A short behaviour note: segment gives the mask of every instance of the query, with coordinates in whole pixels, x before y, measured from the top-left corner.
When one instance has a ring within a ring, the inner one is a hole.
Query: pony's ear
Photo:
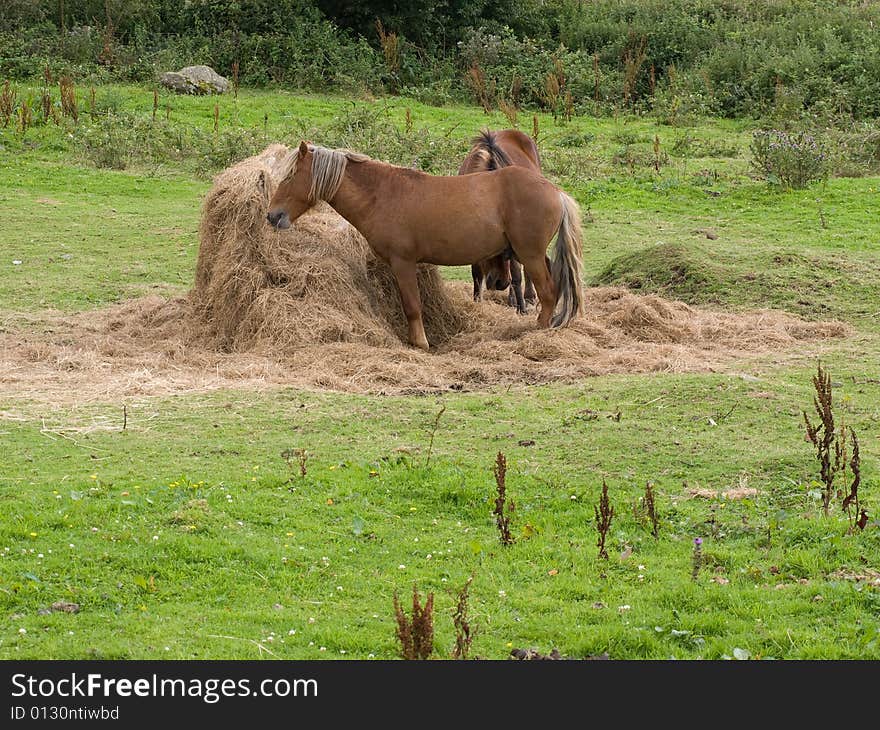
[[[301,158],[305,156],[308,152],[308,144],[303,140],[300,144],[298,150],[298,156]]]

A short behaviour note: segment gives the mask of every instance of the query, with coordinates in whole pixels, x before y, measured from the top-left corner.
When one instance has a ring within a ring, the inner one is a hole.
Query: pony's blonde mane
[[[323,200],[329,200],[335,195],[340,185],[347,166],[348,161],[361,162],[372,159],[368,156],[348,149],[331,149],[316,145],[309,145],[312,157],[311,184],[309,198],[313,203]],[[289,154],[286,168],[281,171],[281,180],[295,173],[299,153],[295,150]]]

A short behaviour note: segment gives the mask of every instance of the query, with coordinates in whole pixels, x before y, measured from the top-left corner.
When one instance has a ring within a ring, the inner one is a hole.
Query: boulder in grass
[[[223,94],[229,89],[229,81],[224,77],[220,75],[210,67],[205,65],[197,65],[183,68],[176,72],[165,72],[160,77],[160,83],[177,93],[186,94]]]
[[[160,83],[164,86],[179,94],[194,94],[198,92],[196,86],[180,73],[174,72],[168,72],[161,74],[159,79]]]

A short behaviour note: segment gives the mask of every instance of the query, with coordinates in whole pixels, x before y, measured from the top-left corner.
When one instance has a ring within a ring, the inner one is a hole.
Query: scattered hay
[[[862,582],[874,586],[880,587],[880,571],[869,568],[860,569],[858,571],[845,568],[841,568],[828,574],[828,578],[832,580],[846,580],[853,581],[858,583]]]
[[[727,500],[736,500],[751,499],[757,497],[758,493],[757,489],[749,487],[737,487],[722,491],[705,488],[692,488],[688,490],[689,495],[694,498],[707,499],[716,499],[720,496]]]
[[[204,203],[194,287],[186,297],[149,296],[101,310],[73,315],[51,314],[7,323],[0,337],[0,383],[8,395],[39,401],[111,401],[119,398],[233,387],[273,387],[278,384],[341,391],[395,393],[474,389],[506,383],[542,383],[610,373],[710,371],[736,359],[848,334],[849,328],[840,322],[809,322],[787,314],[765,310],[734,314],[703,310],[653,295],[639,296],[617,286],[586,289],[585,315],[559,330],[537,330],[534,315],[520,317],[496,297],[473,303],[469,283],[444,281],[435,266],[421,265],[418,274],[431,353],[406,346],[406,325],[390,268],[375,257],[362,236],[325,204],[317,207],[286,231],[275,232],[264,220],[287,149],[274,144],[259,156],[243,161],[218,175]]]

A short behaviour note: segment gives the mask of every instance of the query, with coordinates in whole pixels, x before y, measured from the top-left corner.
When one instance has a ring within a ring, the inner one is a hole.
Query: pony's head
[[[311,195],[313,151],[306,142],[302,141],[296,151],[289,156],[288,163],[288,171],[277,188],[270,202],[267,217],[270,224],[277,229],[286,229],[290,227],[291,223],[303,214],[317,202]]]
[[[370,158],[366,155],[343,149],[330,149],[302,141],[297,150],[290,155],[287,163],[288,169],[270,201],[267,217],[270,224],[277,228],[287,228],[299,217],[319,201],[332,201],[340,186],[349,161],[362,162]]]
[[[510,262],[507,257],[499,255],[483,263],[486,288],[490,290],[502,291],[507,289],[511,283],[511,277]]]

